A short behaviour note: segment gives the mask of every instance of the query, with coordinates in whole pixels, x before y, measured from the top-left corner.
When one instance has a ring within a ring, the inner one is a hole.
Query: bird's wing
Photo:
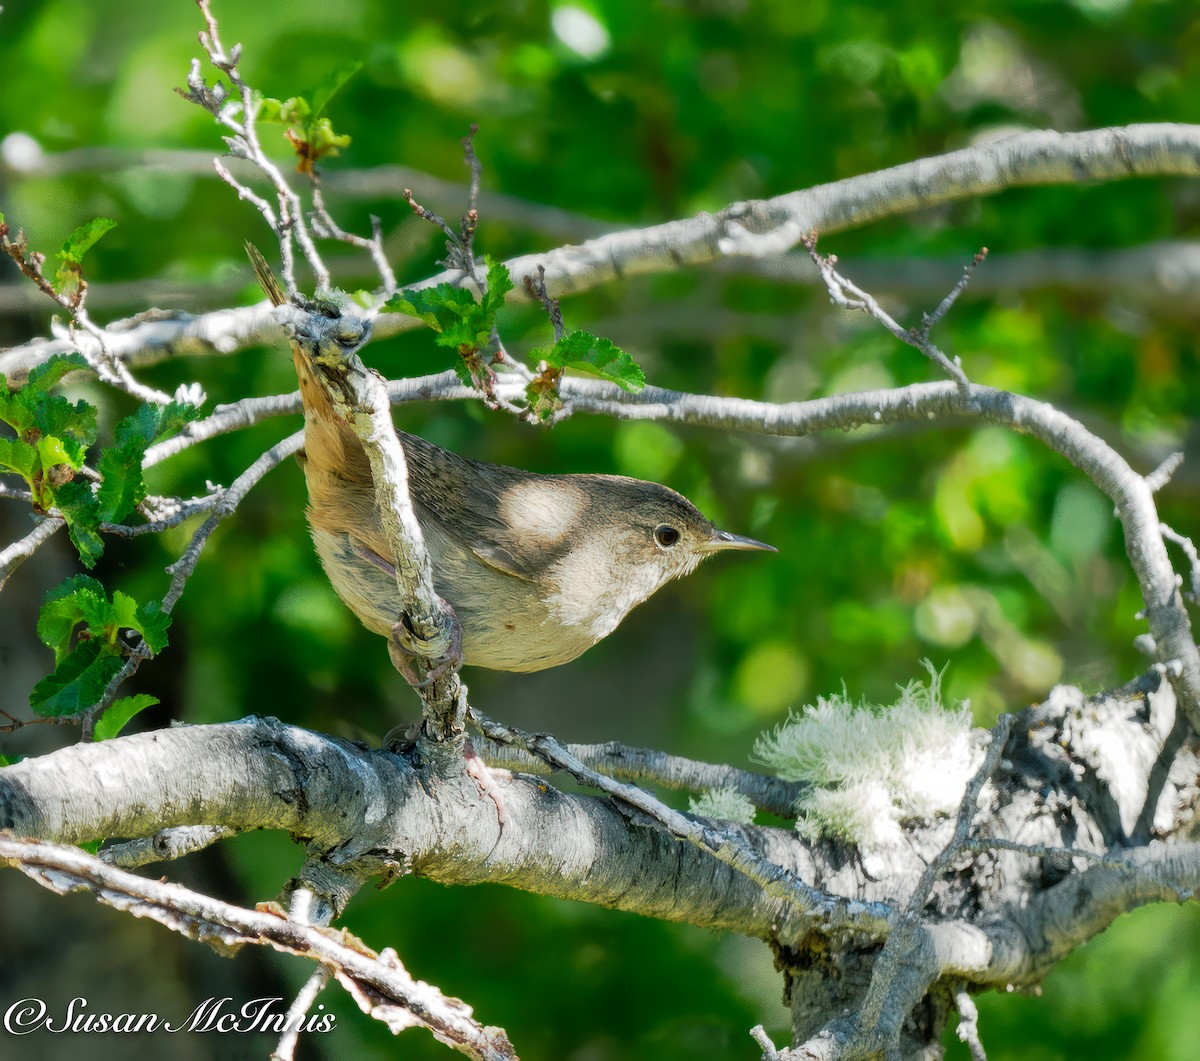
[[[523,540],[500,516],[498,498],[508,481],[515,482],[525,474],[502,466],[481,464],[441,449],[416,436],[398,431],[408,465],[410,493],[420,522],[432,521],[449,538],[497,571],[527,581],[533,581],[541,570],[557,557],[557,553]]]

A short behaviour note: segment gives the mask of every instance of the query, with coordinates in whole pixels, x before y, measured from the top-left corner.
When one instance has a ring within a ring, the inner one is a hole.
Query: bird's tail
[[[338,483],[371,481],[369,464],[361,444],[348,425],[336,414],[326,391],[314,374],[310,352],[300,342],[292,340],[292,351],[305,417],[305,447],[303,461],[310,494],[310,509],[324,501],[336,506],[333,496],[338,492]],[[274,306],[284,305],[287,299],[265,258],[254,244],[246,241],[245,248],[258,282]]]

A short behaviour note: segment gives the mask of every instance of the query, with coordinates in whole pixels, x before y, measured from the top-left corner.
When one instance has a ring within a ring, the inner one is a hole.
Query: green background
[[[377,0],[218,6],[225,45],[244,43],[243,74],[269,96],[301,94],[346,61],[365,64],[329,109],[353,145],[326,166],[338,221],[362,232],[378,213],[402,284],[433,273],[442,243],[394,193],[367,201],[338,198],[335,173],[396,163],[465,183],[459,138],[477,121],[485,190],[569,212],[530,220],[485,200],[477,247],[500,258],[864,173],[1023,128],[1081,129],[1141,121],[1196,121],[1200,86],[1200,18],[1189,3],[1099,1],[901,5],[741,0],[585,3],[598,53],[573,36],[566,6],[514,2],[402,7]],[[466,673],[474,702],[497,717],[576,741],[617,740],[744,766],[755,736],[807,701],[837,690],[885,701],[929,660],[945,665],[948,697],[971,700],[980,724],[1039,699],[1059,679],[1096,691],[1133,677],[1144,665],[1131,648],[1140,603],[1109,503],[1062,460],[1025,437],[961,426],[779,440],[577,416],[546,433],[466,403],[400,408],[397,423],[464,454],[539,471],[614,471],[670,483],[724,527],[772,542],[780,554],[720,557],[639,609],[614,636],[568,667],[535,675]],[[93,215],[119,221],[87,258],[95,318],[105,322],[158,304],[196,312],[259,299],[241,250],[243,238],[270,247],[263,221],[215,178],[128,162],[143,150],[221,148],[214,121],[170,91],[185,80],[202,20],[190,2],[17,1],[0,13],[0,134],[27,133],[49,154],[107,147],[59,176],[0,167],[0,210],[46,252]],[[788,1020],[763,946],[491,887],[451,890],[408,879],[356,899],[344,922],[373,946],[394,945],[411,972],[470,1002],[482,1022],[505,1026],[525,1059],[758,1057],[746,1029],[761,1021],[783,1043]],[[372,741],[417,710],[382,648],[333,597],[307,542],[302,477],[291,461],[270,474],[213,538],[177,612],[168,653],[142,668],[134,687],[162,698],[143,724],[222,721],[257,712]],[[1116,287],[988,286],[987,267],[937,335],[974,381],[1031,393],[1077,415],[1146,472],[1175,447],[1190,457],[1161,499],[1164,517],[1186,534],[1196,501],[1194,300],[1147,301]],[[640,359],[653,385],[782,401],[937,377],[931,365],[868,322],[830,307],[823,290],[756,278],[734,266],[631,279],[563,302],[567,324],[610,336]],[[1193,910],[1157,909],[1126,918],[1050,976],[1042,998],[984,996],[981,1027],[991,1058],[1194,1057],[1200,999],[1194,968],[1200,924]],[[848,276],[871,269],[918,284],[888,302],[910,324],[946,292],[919,282],[927,261],[965,263],[983,245],[997,263],[1017,252],[1069,247],[1090,253],[1197,235],[1200,197],[1195,181],[1146,180],[1011,191],[828,237]],[[223,963],[147,924],[46,895],[10,874],[0,877],[0,1004],[29,994],[106,996],[109,1008],[161,1008],[180,1016],[209,994],[288,994],[305,974],[301,963],[256,954]],[[0,706],[15,713],[51,658],[32,635],[39,598],[76,565],[62,538],[13,577],[0,610]],[[299,864],[299,851],[282,836],[247,836],[166,872],[240,902],[271,898]],[[290,360],[278,349],[252,349],[230,357],[174,361],[143,373],[164,389],[199,379],[214,404],[294,388]],[[231,478],[299,421],[294,417],[196,447],[152,475],[152,490],[191,495]],[[301,1057],[441,1057],[446,1052],[418,1031],[393,1039],[332,988],[321,999],[340,1015],[337,1033],[305,1042]],[[97,576],[142,599],[161,595],[190,527],[156,541],[110,542]],[[48,333],[48,311],[0,266],[0,345]],[[426,332],[370,346],[366,359],[392,377],[448,367]],[[545,344],[549,329],[539,311],[513,307],[500,322],[510,350]],[[196,1037],[169,1043],[178,1056],[265,1056],[263,1042]],[[0,753],[35,754],[70,738],[45,726],[0,738]],[[341,287],[371,286],[369,262],[330,247]],[[463,204],[413,177],[416,197],[454,217]],[[21,1059],[73,1045],[44,1036],[11,1044]],[[24,532],[26,513],[0,508],[5,542]],[[91,387],[109,425],[128,405]],[[160,1041],[106,1043],[107,1048],[152,1057]]]

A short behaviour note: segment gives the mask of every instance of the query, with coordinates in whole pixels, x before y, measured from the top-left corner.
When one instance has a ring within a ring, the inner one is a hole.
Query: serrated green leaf
[[[40,470],[38,451],[34,446],[20,439],[0,438],[0,470],[13,472],[23,477],[28,485],[32,487],[35,473]]]
[[[84,370],[88,368],[87,360],[78,352],[58,354],[32,369],[29,373],[22,390],[46,392],[72,371]]]
[[[57,255],[60,260],[78,263],[82,261],[83,257],[99,239],[109,231],[116,227],[116,221],[107,218],[97,217],[78,227],[66,240]]]
[[[55,652],[56,662],[60,662],[69,651],[71,638],[76,626],[95,620],[97,615],[104,615],[101,609],[109,607],[105,590],[102,584],[90,576],[78,574],[61,582],[46,594],[41,607],[37,624],[37,632],[40,639]]]
[[[96,839],[83,842],[76,845],[79,849],[90,855],[97,856],[104,841],[101,839]]]
[[[74,435],[86,442],[89,425],[94,440],[95,411],[82,402],[72,404],[64,398],[50,395],[49,390],[69,373],[88,366],[80,353],[54,356],[31,371],[23,387],[9,393],[5,378],[0,375],[0,419],[7,423],[19,433],[36,426],[42,434]]]
[[[51,495],[53,504],[66,520],[69,537],[76,548],[81,560],[86,567],[91,568],[103,552],[104,544],[98,532],[98,525],[100,521],[99,505],[95,495],[88,484],[74,480],[54,489]]]
[[[75,714],[96,703],[113,677],[120,671],[123,665],[120,655],[105,654],[103,642],[96,640],[81,641],[59,664],[54,672],[35,684],[30,696],[30,703],[36,713],[43,717],[58,717]]]
[[[161,602],[156,599],[137,606],[135,628],[140,633],[151,652],[156,654],[166,647],[168,642],[167,633],[172,621],[168,613],[163,612]]]
[[[96,441],[97,409],[82,400],[73,403],[61,395],[41,395],[31,406],[34,425],[41,434],[75,438],[86,447]]]
[[[158,703],[159,699],[148,694],[137,694],[121,698],[113,702],[95,724],[92,737],[96,741],[111,739],[117,736],[132,719],[143,710]]]
[[[190,422],[198,418],[201,411],[198,407],[173,400],[165,405],[146,404],[138,408],[136,412],[118,422],[114,431],[114,444],[118,446],[140,441],[144,448],[175,434]]]
[[[126,517],[145,496],[146,490],[141,467],[146,445],[141,438],[131,438],[122,444],[106,448],[102,453],[97,467],[102,479],[96,494],[99,520],[117,523]]]
[[[483,298],[483,308],[489,319],[489,335],[497,313],[503,307],[507,293],[513,290],[514,286],[507,266],[485,255],[485,263],[487,271],[487,290]]]
[[[193,406],[173,401],[164,406],[145,405],[118,423],[114,433],[114,444],[103,451],[96,467],[103,479],[96,495],[100,521],[120,522],[145,498],[146,490],[142,474],[142,465],[146,449],[157,441],[174,434],[199,415],[199,410]]]
[[[601,338],[576,329],[559,340],[552,347],[533,351],[533,358],[546,361],[552,367],[584,371],[616,384],[629,391],[639,391],[645,384],[644,373],[631,356],[607,338]]]
[[[34,424],[33,414],[27,402],[22,400],[20,396],[20,391],[9,393],[7,387],[7,382],[0,373],[0,420],[7,424],[19,434],[24,432]]]
[[[198,419],[203,411],[199,406],[173,400],[165,406],[146,406],[156,411],[157,424],[149,441],[151,445],[177,434],[188,424]]]
[[[407,292],[397,292],[390,297],[379,310],[384,313],[398,313],[418,318],[431,329],[439,332],[440,328],[436,314],[421,308],[409,297]]]
[[[60,263],[50,284],[57,293],[70,293],[77,287],[82,275],[81,265],[84,256],[102,236],[116,226],[116,222],[107,218],[95,218],[80,226],[69,236],[56,256]]]
[[[397,292],[389,298],[382,308],[382,312],[396,312],[417,317],[436,332],[441,332],[447,324],[453,323],[480,309],[472,293],[464,288],[444,283],[433,287]]]
[[[138,625],[137,609],[138,605],[135,599],[121,591],[117,590],[113,592],[110,623],[104,631],[106,640],[113,641],[120,629],[125,628],[137,629]]]

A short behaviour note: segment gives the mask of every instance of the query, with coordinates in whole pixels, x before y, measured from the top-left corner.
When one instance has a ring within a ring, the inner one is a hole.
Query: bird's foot
[[[458,670],[463,663],[461,626],[452,606],[439,597],[449,617],[449,644],[441,653],[439,661],[431,666],[422,666],[417,660],[429,662],[429,650],[446,636],[440,631],[435,638],[422,637],[417,631],[410,616],[405,612],[392,627],[389,642],[389,652],[394,665],[401,675],[415,688],[422,689]]]

